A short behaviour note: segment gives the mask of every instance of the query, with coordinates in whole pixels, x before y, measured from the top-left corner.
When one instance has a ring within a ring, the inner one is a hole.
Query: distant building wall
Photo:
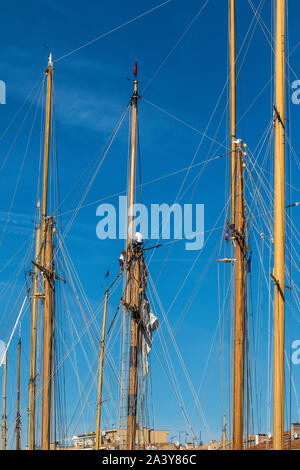
[[[159,445],[167,443],[167,438],[170,432],[166,430],[154,430],[146,428],[136,429],[136,444],[140,446],[151,445]],[[107,430],[103,431],[102,440],[102,445],[106,447],[117,448],[122,444],[126,443],[126,430],[115,429],[113,430]],[[86,434],[74,436],[72,438],[75,448],[79,449],[94,448],[95,446],[95,433],[86,433]]]
[[[292,423],[291,427],[291,431],[292,439],[296,433],[298,437],[300,440],[300,423],[298,422],[294,422],[296,423]]]

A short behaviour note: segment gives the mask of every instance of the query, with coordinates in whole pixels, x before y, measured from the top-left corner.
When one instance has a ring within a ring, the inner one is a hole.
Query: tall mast
[[[127,277],[126,304],[137,308],[138,304],[139,276],[139,264],[136,260],[132,263],[133,226],[134,214],[135,190],[136,158],[137,130],[137,113],[138,91],[138,81],[134,79],[134,90],[131,101],[132,107],[132,126],[131,149],[131,167],[130,174],[129,197],[128,230],[127,253]],[[138,357],[137,352],[138,330],[138,325],[132,311],[130,311],[131,318],[130,323],[130,352],[129,375],[128,398],[127,421],[127,431],[126,446],[127,450],[133,450],[135,445],[136,427],[137,399],[137,365]],[[131,295],[131,287],[132,289],[132,298]]]
[[[243,449],[243,397],[244,375],[244,310],[245,290],[244,286],[245,282],[244,275],[245,262],[244,243],[244,216],[243,171],[242,144],[240,140],[236,140],[236,63],[235,30],[235,0],[230,0],[230,98],[231,120],[231,221],[230,225],[231,231],[231,238],[235,246],[235,322],[234,345],[234,375],[233,398],[233,449],[238,450]]]
[[[102,400],[102,393],[103,375],[104,353],[105,347],[105,343],[106,321],[107,311],[108,291],[106,291],[105,296],[105,301],[103,317],[102,337],[101,344],[100,358],[99,371],[98,396],[97,405],[97,411],[96,434],[96,444],[95,449],[98,450],[102,440],[101,437],[101,422]]]
[[[17,383],[17,403],[16,424],[16,450],[20,450],[20,418],[21,420],[20,411],[20,371],[21,351],[21,335],[20,335],[18,343],[18,362]]]
[[[41,264],[42,268],[44,265],[45,253],[46,231],[47,204],[48,200],[48,181],[49,159],[49,144],[51,115],[52,99],[52,93],[53,71],[52,54],[50,54],[47,68],[45,73],[47,74],[47,85],[46,108],[45,133],[44,152],[43,184],[42,209],[42,243]]]
[[[43,349],[43,385],[42,408],[42,450],[49,450],[50,446],[51,398],[51,376],[52,368],[51,364],[52,354],[52,322],[54,299],[53,276],[53,238],[54,222],[53,218],[47,216],[48,188],[49,148],[50,125],[51,119],[52,93],[53,70],[52,55],[50,54],[47,71],[46,69],[47,79],[46,114],[45,131],[44,158],[43,183],[42,210],[41,257],[41,268],[44,278],[44,326]]]
[[[235,194],[236,172],[236,143],[235,145],[236,137],[236,63],[235,40],[235,0],[230,0],[230,106],[231,128],[231,225],[235,225]]]
[[[37,313],[39,293],[39,270],[38,266],[40,263],[41,236],[40,203],[38,204],[39,216],[39,220],[36,229],[35,266],[34,264],[33,279],[33,288],[31,310],[31,334],[30,343],[31,341],[30,350],[30,367],[29,390],[29,399],[28,416],[29,420],[28,425],[28,446],[29,450],[34,450],[35,446],[35,399],[36,377],[36,353],[37,331]]]
[[[2,424],[2,450],[6,450],[6,422],[7,418],[6,413],[6,397],[7,377],[7,350],[5,354],[4,370],[4,374],[3,391],[3,405]]]
[[[236,184],[236,224],[234,230],[235,254],[235,323],[234,346],[234,382],[233,415],[233,450],[243,450],[243,437],[244,387],[244,348],[245,326],[244,317],[245,313],[244,309],[245,299],[245,233],[244,210],[243,170],[243,153],[240,139],[237,143]]]
[[[277,0],[276,25],[276,48],[275,93],[275,112],[276,116],[275,125],[274,200],[274,269],[273,273],[274,285],[274,372],[273,395],[273,446],[274,450],[284,450],[284,444],[284,339],[285,317],[285,0]]]
[[[50,450],[56,450],[56,405],[55,407],[56,401],[56,383],[55,360],[55,307],[54,303],[55,293],[55,285],[53,283],[52,300],[53,298],[52,307],[51,315],[52,313],[51,322],[51,380],[51,389],[50,393],[52,392],[51,400],[52,402],[52,408],[51,435]],[[55,278],[55,268],[53,272]],[[54,228],[52,232],[55,232]]]
[[[54,221],[52,217],[48,217],[46,225],[46,248],[44,274],[44,327],[43,350],[43,385],[42,408],[42,450],[50,450],[50,433],[51,411],[51,387],[53,370],[52,369],[53,346],[54,300],[54,293],[53,256],[53,243]]]

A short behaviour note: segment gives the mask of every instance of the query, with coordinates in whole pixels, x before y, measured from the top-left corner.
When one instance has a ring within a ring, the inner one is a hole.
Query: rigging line
[[[39,78],[35,83],[31,90],[25,98],[22,104],[13,117],[6,128],[2,133],[0,137],[0,141],[2,140],[13,123],[25,105],[28,99],[29,99],[40,80],[44,81],[45,79],[44,73],[43,75],[39,77]]]
[[[275,52],[272,45],[272,42],[274,42],[274,38],[272,34],[261,17],[261,14],[262,8],[260,12],[258,11],[259,9],[256,10],[256,9],[252,3],[251,0],[248,0],[248,4],[249,4],[254,14],[257,18],[257,22],[258,22],[268,42],[273,53]],[[270,41],[267,34],[268,32],[270,36]],[[267,33],[265,31],[266,29]]]
[[[32,240],[32,244],[27,251],[25,255],[21,264],[16,268],[8,282],[6,288],[2,289],[0,297],[5,295],[5,293],[9,290],[11,286],[10,281],[11,278],[14,278],[15,282],[14,290],[13,288],[9,297],[6,302],[6,308],[2,312],[3,320],[6,320],[4,325],[0,333],[0,337],[2,336],[9,322],[13,315],[15,309],[21,296],[23,295],[23,291],[26,287],[26,283],[22,283],[22,289],[18,288],[19,293],[13,306],[13,308],[10,308],[10,312],[7,316],[7,310],[10,305],[11,296],[12,297],[17,286],[17,282],[20,274],[24,265],[28,258],[29,253],[32,249],[33,243],[33,238]],[[2,321],[1,324],[2,326]]]
[[[21,271],[24,265],[27,260],[26,259],[27,253],[29,254],[30,250],[27,250],[27,252],[25,255],[21,263],[15,269],[10,277],[7,282],[4,282],[4,285],[1,291],[0,292],[0,298],[3,298],[8,291],[8,290],[14,286],[14,283],[10,281],[13,279],[16,284],[16,282],[19,277]]]
[[[34,233],[33,232],[25,241],[14,253],[14,254],[8,261],[0,270],[0,273],[6,269],[19,253],[26,245],[27,243],[31,241],[34,235]]]
[[[269,133],[270,135],[270,140],[273,136],[274,130],[274,126],[273,119],[271,119],[269,123],[266,127],[258,143],[253,151],[252,151],[250,146],[246,147],[253,157],[253,165],[258,165],[258,160],[260,155],[267,140]],[[255,154],[257,154],[256,158],[255,159]]]
[[[8,151],[2,163],[0,168],[0,172],[1,172],[5,165],[10,155],[19,136],[23,127],[32,108],[39,93],[42,88],[43,82],[41,82],[41,83],[26,113],[22,121],[16,134]]]
[[[256,193],[256,196],[252,195],[251,190],[247,182],[244,183],[248,189],[254,200],[253,207],[247,206],[248,210],[253,214],[252,220],[250,220],[250,224],[253,223],[253,220],[256,219],[254,212],[256,209],[258,212],[258,218],[260,219],[261,227],[265,225],[270,237],[273,237],[273,229],[272,225],[271,214],[269,216],[269,209],[272,205],[272,201],[271,196],[267,194],[267,198],[269,199],[269,208],[262,197],[262,193],[257,186],[253,177],[250,170],[248,173],[250,177],[250,181],[255,189],[254,194]],[[261,212],[259,209],[259,202],[261,207]]]
[[[195,193],[197,187],[199,183],[201,176],[203,173],[207,165],[205,165],[205,167],[201,169],[198,173],[198,174],[186,189],[182,196],[186,193],[187,193],[191,186],[194,184],[193,191],[191,197],[190,195],[190,200],[192,200],[192,198]],[[218,134],[224,118],[225,117],[227,112],[228,112],[228,106],[225,106],[222,115],[215,133],[213,137],[214,137],[215,139]],[[214,143],[212,142],[211,142],[208,154],[208,156],[211,154]],[[228,152],[228,156],[230,153],[232,152]],[[195,180],[196,182],[194,185]]]
[[[252,168],[256,173],[258,180],[258,186],[253,177],[252,172],[248,166],[245,167],[250,176],[251,175],[253,179],[253,187],[255,187],[255,193],[260,191],[260,187],[264,191],[269,202],[272,203],[274,190],[268,180],[264,181],[265,176],[264,173],[264,168],[267,162],[267,157],[269,156],[272,142],[272,137],[271,135],[269,147],[267,151],[263,162],[262,163],[262,167],[252,161],[251,156],[249,156],[249,161],[252,166]],[[255,208],[257,204],[256,198],[252,204],[252,206]],[[260,174],[258,171],[256,167],[260,170]]]
[[[149,86],[160,71],[167,61],[168,59],[176,49],[182,41],[188,32],[199,17],[209,2],[211,0],[206,0],[205,2],[193,18],[192,20],[171,49],[170,50],[166,56],[162,61],[159,66],[150,78],[146,84],[142,91],[142,95],[144,93]]]
[[[89,322],[81,331],[79,335],[78,333],[78,337],[76,340],[69,348],[64,356],[56,366],[55,370],[56,372],[65,361],[73,350],[76,345],[85,334],[88,331],[95,321],[97,312],[96,312],[93,318],[91,318]],[[103,307],[104,302],[103,300],[101,307]]]
[[[168,382],[172,389],[178,403],[180,409],[183,415],[185,421],[191,430],[192,429],[190,421],[188,417],[187,411],[186,411],[184,402],[183,401],[182,396],[179,396],[180,391],[178,389],[178,385],[177,383],[177,388],[174,383],[174,378],[173,378],[171,373],[170,372],[170,366],[168,362],[169,361],[166,361],[168,366],[171,377],[169,377],[168,373],[164,366],[162,361],[161,356],[156,349],[156,347],[153,343],[152,347],[155,354],[164,372]],[[195,433],[192,430],[193,434]],[[163,350],[165,353],[164,349],[163,347]]]
[[[213,351],[214,344],[217,336],[218,329],[220,328],[221,324],[222,317],[224,316],[224,311],[226,304],[227,298],[231,292],[231,288],[234,275],[234,270],[232,270],[231,275],[225,295],[223,301],[223,305],[219,315],[218,320],[211,344],[209,352],[207,356],[205,365],[203,371],[197,394],[199,398],[200,394],[208,367],[211,355]],[[193,415],[195,411],[195,407],[192,414]]]
[[[268,208],[265,203],[262,197],[262,195],[260,189],[257,185],[250,169],[246,166],[247,173],[250,177],[250,181],[255,189],[253,198],[254,200],[251,209],[249,205],[247,206],[249,210],[253,213],[257,207],[257,211],[258,209],[258,203],[260,202],[261,204],[262,212],[264,212],[266,218],[263,217],[264,222],[267,221],[268,223],[268,230],[271,236],[272,236],[273,231],[271,221],[271,216],[268,215]],[[248,189],[251,195],[251,191],[249,186],[247,182],[245,180],[245,184]],[[270,202],[271,204],[271,195],[268,195],[267,190],[266,192]],[[262,185],[262,180],[261,183]]]
[[[58,208],[54,212],[54,216],[58,212],[63,204],[68,198],[79,183],[88,170],[90,170],[90,175],[86,178],[86,182],[90,181],[91,178],[95,172],[96,164],[100,155],[105,151],[107,147],[110,143],[114,135],[116,129],[119,123],[125,116],[128,112],[129,108],[127,105],[115,127],[113,129],[109,136],[100,150],[93,159],[81,173],[79,177],[73,185],[70,190],[67,194],[63,199]],[[85,183],[83,183],[81,187],[77,192],[79,195]],[[63,215],[66,213],[60,214],[58,215]],[[68,212],[72,212],[72,210]]]
[[[66,262],[67,271],[69,272],[71,282],[71,286],[76,299],[84,321],[84,322],[87,327],[87,319],[84,310],[81,305],[80,300],[77,294],[71,274],[69,271],[69,267]],[[73,325],[73,327],[76,332],[78,339],[79,337],[78,341],[81,347],[88,366],[89,366],[89,361],[85,351],[84,347],[80,338],[77,332],[77,330],[71,316],[71,321]],[[92,338],[89,330],[88,329],[88,333],[90,340],[92,346],[93,344],[93,347],[95,355],[97,354],[97,351],[95,347],[93,342],[93,338]],[[90,309],[90,313],[92,314],[92,312]]]
[[[254,26],[252,34],[250,39],[248,42],[247,48],[242,59],[237,75],[237,79],[239,78],[244,61],[245,61],[246,55],[250,46],[258,20],[255,15],[254,15],[251,22],[247,32],[245,36],[239,51],[236,58],[236,63],[240,55],[245,44],[252,27],[253,23],[256,17],[256,22]],[[272,79],[268,81],[268,82],[263,88],[248,108],[243,114],[242,116],[237,123],[238,124],[239,124],[254,104],[263,91],[270,82]],[[230,73],[228,73],[228,75],[227,80],[223,89],[222,93],[222,95],[225,90],[228,83],[230,77]],[[266,0],[261,0],[261,1],[258,7],[258,10],[262,9],[263,3]],[[229,97],[227,97],[227,99],[226,108],[227,108],[229,101]]]
[[[253,209],[249,206],[247,206],[247,209],[252,216],[251,219],[249,216],[249,226],[253,226],[255,228],[254,220],[260,225],[259,229],[257,228],[259,235],[262,236],[261,234],[264,233],[263,226],[268,233],[270,238],[272,238],[273,234],[272,226],[271,221],[271,217],[268,212],[268,208],[264,206],[262,198],[261,193],[259,192],[255,201],[255,206]],[[251,191],[247,183],[245,181],[245,186],[248,190],[250,195],[254,198],[254,196]],[[259,210],[258,203],[261,202],[261,206],[262,210]],[[254,212],[256,207],[258,214],[257,218]]]
[[[166,313],[167,316],[176,301],[186,282],[191,273],[199,258],[207,244],[207,243],[211,236],[212,232],[213,231],[211,231],[201,250],[199,250],[199,252],[195,258],[190,269],[189,270],[185,278],[180,287],[177,291],[175,296],[168,309]],[[226,205],[221,212],[218,217],[215,223],[213,228],[215,228],[223,213],[224,212],[227,205]],[[150,264],[152,257],[151,255],[148,265]]]
[[[272,195],[269,191],[269,189],[265,186],[263,181],[261,177],[256,170],[258,177],[260,181],[260,186],[262,186],[266,194],[267,201],[266,204],[262,197],[262,192],[260,191],[260,187],[258,186],[257,185],[250,169],[248,168],[246,169],[247,173],[250,177],[249,181],[252,185],[254,189],[254,193],[252,205],[252,211],[259,210],[258,205],[259,201],[263,210],[267,214],[269,209],[272,204]],[[271,215],[267,215],[267,219],[269,223],[269,227],[270,233],[271,235],[273,232],[273,230],[271,226]],[[249,186],[247,182],[246,185],[249,189],[249,193],[251,193],[250,187]],[[249,204],[247,207],[250,208]],[[269,203],[269,206],[266,205]],[[265,218],[264,221],[265,223]]]
[[[72,289],[80,309],[85,325],[87,325],[87,318],[81,305],[80,299],[79,299],[72,276],[72,271],[76,283],[77,283],[80,292],[82,296],[87,309],[91,317],[93,317],[93,311],[88,300],[87,296],[81,283],[79,277],[77,273],[74,265],[65,245],[62,241],[61,251],[68,271],[70,276],[71,284]],[[96,336],[98,337],[100,333],[99,328],[96,323],[95,328]],[[99,312],[99,307],[95,310],[94,319]],[[113,290],[119,285],[118,281]],[[61,237],[60,231],[58,230],[59,237]],[[102,304],[101,307],[102,309]]]
[[[24,309],[25,304],[27,299],[27,296],[25,296],[20,310],[14,326],[11,334],[7,344],[6,343],[6,347],[0,363],[0,367],[2,366],[4,359],[10,345],[11,341],[13,337]]]
[[[91,325],[95,320],[95,316],[90,322],[81,332],[80,334],[77,334],[77,338],[69,348],[66,353],[58,363],[56,364],[55,369],[52,374],[52,376],[57,373],[60,368],[64,363],[71,353],[78,342],[80,342],[81,338],[89,329]],[[42,391],[40,388],[36,395],[36,400],[38,399]],[[104,301],[103,303],[102,301],[102,307],[103,305]],[[75,326],[74,324],[73,322],[73,326]],[[89,366],[89,361],[88,364]]]
[[[154,249],[151,255],[149,263],[150,263],[155,253],[156,249]],[[175,203],[177,201],[179,194],[178,192],[177,194]],[[169,254],[170,252],[172,250],[169,250]],[[157,241],[159,241],[160,237],[159,238]]]
[[[171,359],[169,351],[167,347],[165,338],[162,334],[161,327],[158,330],[158,335],[166,362],[167,367],[169,372],[169,377],[161,359],[161,354],[158,354],[158,351],[156,351],[156,345],[153,343],[152,347],[164,372],[169,383],[174,393],[178,403],[180,409],[182,413],[186,423],[189,427],[193,434],[195,434],[192,428],[191,424],[182,395],[178,382]],[[149,292],[150,299],[153,305],[154,303],[152,297],[151,292]]]
[[[298,396],[297,391],[294,380],[291,373],[291,365],[287,355],[286,348],[285,351],[285,358],[288,370],[291,378],[291,382],[295,397],[296,403],[296,407],[297,411],[298,423],[300,420],[300,410]],[[290,422],[289,424],[291,424]]]
[[[91,40],[79,47],[78,47],[67,53],[52,62],[54,63],[58,62],[67,57],[90,45],[103,38],[118,30],[139,19],[154,11],[171,2],[173,0],[167,0],[162,3],[156,6],[151,9],[146,11],[135,17],[112,29]]]
[[[287,142],[289,146],[290,150],[291,150],[295,160],[298,167],[298,169],[300,169],[300,165],[299,158],[296,153],[290,139],[289,135],[287,135]],[[299,189],[296,190],[299,191]]]
[[[153,179],[136,186],[137,189],[152,184],[181,173],[186,171],[191,167],[186,167],[181,169],[180,169]],[[81,206],[80,210],[86,208],[104,201],[111,198],[119,196],[123,194],[126,194],[126,190],[124,190],[104,197],[95,201],[85,204]],[[226,153],[227,154],[218,155],[207,160],[202,161],[195,164],[190,168],[195,168],[199,166],[204,165],[211,162],[219,159],[230,154],[230,152]],[[71,209],[62,213],[61,216],[66,215],[75,211],[75,209]]]
[[[11,212],[15,199],[19,184],[23,170],[25,162],[27,156],[30,143],[37,115],[41,98],[41,94],[40,95],[38,101],[32,124],[29,134],[24,154],[23,158],[18,175],[17,180],[11,201],[8,212],[4,227],[2,233],[0,241],[0,245],[1,247],[3,241],[9,220],[11,213]]]
[[[211,114],[203,134],[194,154],[188,170],[184,176],[184,177],[179,190],[177,194],[176,200],[177,200],[182,191],[184,185],[186,180],[187,180],[191,168],[199,152],[203,142],[205,136],[209,128],[212,121],[217,110],[223,95],[225,86],[220,94],[215,106]],[[226,107],[221,117],[219,125],[215,133],[213,139],[214,137],[214,140],[217,135],[225,113],[226,111]],[[199,180],[201,175],[205,168],[205,167],[200,170],[198,177],[198,182]],[[212,151],[213,142],[211,142],[211,144],[208,155],[210,155],[211,149]],[[185,193],[189,190],[187,189],[186,188]],[[196,187],[198,185],[195,185],[195,189]],[[183,193],[182,196],[183,198]]]
[[[74,348],[74,360],[70,354],[70,361],[71,363],[76,376],[78,389],[79,393],[82,388],[83,388],[80,379],[78,372],[77,358],[76,354],[76,350]],[[62,340],[62,344],[67,350],[67,347],[64,336],[60,329],[58,324],[57,321],[55,323]],[[72,321],[69,306],[66,310],[71,321],[70,322],[72,327]],[[72,339],[73,337],[74,339],[73,329],[76,329],[73,327],[74,328],[69,330],[71,330]],[[67,303],[67,300],[64,291],[64,295]]]
[[[199,134],[213,142],[217,144],[221,147],[229,151],[230,149],[226,147],[227,146],[217,141],[198,129],[192,126],[186,122],[172,114],[155,104],[151,102],[144,97],[141,98],[141,99],[163,113],[184,125]]]
[[[272,40],[274,43],[274,37],[263,21],[259,12],[255,8],[252,3],[251,0],[248,0],[248,2],[255,14],[257,14],[258,20],[258,22],[267,40],[274,55],[275,57],[275,52],[274,48],[272,44]],[[289,59],[294,50],[289,54],[287,54],[287,56],[285,60],[288,67],[288,70],[292,72],[297,79],[297,77],[296,73],[293,69],[290,64]],[[263,27],[263,25],[271,37],[270,41]],[[287,80],[290,85],[291,85],[290,80],[289,81],[290,74],[288,74],[288,78]]]
[[[261,95],[267,86],[268,84],[272,83],[272,78],[268,80],[268,81],[256,96],[247,109],[242,115],[238,121],[237,122],[237,126],[248,113],[249,111],[253,106],[257,100]],[[227,96],[226,109],[227,107],[229,102],[229,98]],[[224,139],[223,144],[225,143],[227,139]],[[273,122],[272,120],[271,122]],[[257,146],[258,148],[258,145]]]
[[[174,327],[174,334],[176,334],[183,322],[183,321],[189,312],[190,309],[201,286],[206,275],[210,267],[218,248],[218,245],[216,245],[215,250],[212,252],[210,257],[206,265],[201,273],[201,275],[196,284],[187,301],[182,310],[182,312],[180,316],[177,320]],[[224,228],[227,226],[223,226],[222,228],[224,234]]]
[[[257,20],[254,26],[252,34],[247,46],[246,50],[242,58],[241,64],[239,67],[237,75],[237,79],[238,79],[241,73],[242,67],[244,62],[253,37],[254,33],[257,23]],[[244,46],[249,35],[254,21],[255,19],[255,15],[254,15],[248,29],[236,58],[236,62],[241,54]],[[226,82],[220,95],[219,102],[222,97],[224,92],[227,88],[230,77],[230,72],[228,72]],[[227,100],[226,105],[223,112],[223,117],[228,107],[229,100],[229,96],[227,96]],[[253,102],[249,109],[243,114],[243,118],[245,116],[254,103]],[[261,2],[258,8],[259,10],[265,0],[261,0]],[[238,122],[237,124],[243,119],[241,118]]]
[[[89,362],[84,348],[82,343],[80,340],[80,344],[87,362],[87,363],[89,367]],[[74,329],[78,337],[78,335],[77,330],[74,323],[72,319],[72,317],[70,317],[70,319],[72,323]],[[98,352],[94,346],[94,351],[97,358],[98,356]],[[114,405],[114,400],[113,400],[111,392],[110,393],[112,402]],[[116,368],[113,363],[112,368],[112,369],[116,369]],[[90,337],[90,341],[92,342],[92,340]],[[108,347],[108,341],[106,346]],[[107,349],[107,353],[109,352]],[[116,374],[114,370],[115,376]],[[67,351],[67,348],[66,349]],[[74,351],[75,353],[75,350]]]
[[[255,97],[251,104],[248,107],[241,116],[237,122],[237,127],[238,125],[248,113],[253,106],[263,93],[264,91],[272,81],[273,77],[271,77],[266,83],[260,91]]]
[[[77,282],[81,291],[82,295],[84,299],[88,310],[91,316],[93,316],[93,313],[88,301],[87,297],[81,284],[78,276],[75,270],[74,265],[72,269],[73,270],[75,279],[77,279]],[[85,315],[83,311],[83,318],[86,325],[87,320]],[[75,297],[77,298],[78,297],[74,286],[73,292],[75,293]],[[97,308],[94,316],[96,316],[98,314],[99,310],[99,308]],[[96,333],[98,338],[100,332],[99,327]],[[79,299],[78,300],[78,304],[80,308],[81,312],[81,305]],[[70,266],[72,266],[72,261],[70,258]],[[72,284],[73,286],[73,282],[72,280]],[[117,286],[119,283],[118,281]]]
[[[290,330],[290,345],[289,358],[290,362],[289,367],[289,401],[290,427],[291,429],[292,411],[292,350],[292,318],[293,296],[293,290],[290,293],[290,300],[289,304],[290,312],[289,324]],[[291,146],[289,146],[288,158],[289,162],[288,169],[288,180],[290,184],[292,180],[292,153]],[[292,140],[292,126],[291,119],[292,115],[291,110],[291,103],[289,99],[288,110],[288,134]],[[290,33],[289,26],[287,26],[287,54],[289,57],[290,51]],[[290,251],[292,251],[293,241],[293,232],[290,223],[288,227],[290,238]],[[290,258],[289,267],[289,272],[290,284],[292,285],[293,268],[292,264],[292,260]],[[292,190],[290,185],[289,187],[289,204],[291,204],[292,196]],[[287,5],[287,25],[289,25],[289,9]],[[288,82],[290,82],[290,69],[288,69]],[[291,216],[291,207],[289,207],[288,210],[289,215]],[[297,401],[297,408],[299,411],[298,403]]]
[[[207,127],[206,126],[205,134],[212,119],[217,107],[220,100],[226,87],[229,77],[227,77],[227,81],[220,96],[217,104],[212,115]],[[249,33],[251,29],[252,24],[254,20],[254,17],[247,32],[242,45],[242,48],[244,44]],[[204,133],[203,136],[199,146],[194,156],[193,162],[198,152],[204,137]],[[247,51],[249,47],[250,42],[248,45],[248,47],[244,55],[243,63],[245,59]],[[238,75],[240,74],[241,69],[242,65],[241,64]],[[252,37],[253,37],[254,32],[253,30]],[[239,54],[239,56],[241,52],[240,50]],[[186,174],[185,178],[185,180],[187,176]],[[261,3],[262,5],[262,0]],[[228,101],[227,104],[228,106]],[[215,134],[216,136],[216,133]],[[161,271],[162,273],[162,270]]]
[[[112,138],[108,146],[96,168],[92,177],[89,182],[85,191],[79,203],[68,224],[62,235],[62,239],[63,241],[66,237],[79,211],[81,206],[86,198],[89,192],[104,161],[105,160],[110,149],[123,122],[129,108],[129,106],[127,106],[126,110],[120,120],[116,128]],[[58,248],[57,246],[56,250],[57,252]]]
[[[273,131],[270,135],[270,138],[267,150],[265,155],[264,160],[262,163],[262,167],[259,166],[257,162],[258,156],[255,161],[252,161],[251,154],[253,153],[250,151],[248,152],[249,162],[251,163],[252,167],[255,171],[259,180],[259,187],[257,185],[255,182],[250,169],[246,164],[246,169],[253,180],[253,185],[254,185],[256,189],[262,187],[266,193],[267,197],[268,197],[270,202],[272,201],[273,190],[269,181],[265,183],[263,179],[264,175],[264,165],[265,167],[267,157],[269,154],[271,147],[273,135]],[[254,208],[256,205],[256,201],[254,201]],[[258,171],[256,167],[260,170],[260,174]],[[256,190],[259,192],[259,189]],[[268,186],[269,184],[270,188]]]
[[[199,411],[206,429],[207,433],[212,436],[211,430],[209,425],[204,414],[203,409],[200,403],[194,387],[187,369],[172,331],[168,320],[160,299],[157,292],[156,287],[149,272],[149,277],[151,285],[155,295],[168,331],[174,348],[189,386],[197,407]],[[160,328],[158,333],[162,334],[162,328]],[[167,351],[169,355],[169,351],[167,350]]]
[[[217,227],[212,227],[214,228],[206,230],[199,232],[194,232],[195,237],[196,236],[202,234],[210,233],[219,230],[224,229],[224,225],[221,225]],[[184,241],[184,242],[187,240],[183,239],[176,239],[174,240],[168,241],[161,244],[158,246],[166,246],[172,244],[173,244]]]
[[[184,195],[188,192],[190,188],[194,183],[196,180],[196,184],[194,186],[192,195],[190,197],[190,203],[191,201],[197,186],[200,180],[200,178],[204,171],[207,166],[207,164],[203,167],[202,167],[200,171],[181,195],[179,198],[179,195],[183,187],[185,181],[190,170],[190,166],[189,168],[187,173],[186,173],[180,188],[177,194],[175,202],[179,202],[183,199]],[[161,268],[158,276],[156,280],[156,284],[157,284],[162,274],[170,255],[173,248],[173,244],[172,244]],[[200,147],[199,145],[198,147],[195,154],[194,155],[193,162]],[[216,228],[214,227],[213,231]],[[164,227],[162,227],[163,231]]]
[[[211,117],[209,122],[205,130],[205,135],[208,128],[217,108],[225,89],[228,82],[229,77],[227,77],[227,81],[221,93],[217,103]],[[253,19],[248,30],[243,42],[242,47],[244,46],[246,39],[251,29],[252,24],[254,20],[254,17]],[[238,77],[241,71],[242,65],[245,59],[250,43],[249,43],[245,53],[244,56],[241,66],[240,66],[238,75]],[[202,139],[199,145],[192,161],[194,161],[195,158],[199,150],[202,143],[204,137],[202,137]],[[228,105],[228,101],[227,100],[227,104],[222,116],[219,126],[221,124],[223,117]],[[185,177],[181,187],[178,194],[179,194],[186,179],[187,175],[185,175]],[[198,184],[201,173],[200,171],[200,174],[195,179],[199,178],[198,179],[197,185]],[[168,258],[170,253],[170,249],[167,257],[165,261],[165,263]],[[159,278],[162,272],[163,268],[162,268],[159,275]],[[260,6],[262,5],[263,1],[264,0],[261,0]],[[254,29],[251,38],[252,39],[254,33]],[[210,149],[211,152],[212,147],[212,143]],[[239,56],[241,52],[241,49],[238,55]],[[216,130],[215,136],[217,135],[217,131]],[[187,190],[184,192],[187,192],[188,188]],[[190,187],[192,184],[191,182]]]
[[[240,64],[239,69],[237,75],[237,79],[239,78],[241,73],[244,62],[245,62],[246,56],[250,47],[258,22],[258,16],[257,18],[255,14],[254,16],[248,31],[250,32],[251,27],[256,17],[256,22],[255,22],[251,36],[247,44],[246,50],[243,57],[241,61],[241,66]],[[266,0],[261,0],[259,5],[257,11],[261,11],[264,5],[265,1]]]
[[[95,381],[96,383],[97,373],[95,373],[94,378],[91,385],[90,389],[86,397],[86,399],[81,411],[81,412],[76,423],[72,434],[74,435],[83,413],[86,407],[91,393],[94,387]],[[93,370],[92,368],[91,370]]]
[[[273,46],[272,41],[274,42],[274,38],[270,31],[265,24],[261,17],[260,13],[256,10],[251,1],[252,0],[248,0],[248,2],[253,11],[257,16],[258,20],[258,22],[265,37],[275,57],[275,51]],[[287,64],[289,70],[294,74],[295,78],[297,78],[296,72],[295,72],[290,64],[289,60],[290,54],[285,59],[286,64]],[[265,30],[270,34],[271,40],[269,40],[268,36]],[[290,85],[289,79],[288,77],[288,82]]]
[[[39,154],[38,173],[38,177],[36,193],[36,206],[39,200],[40,189],[41,179],[41,172],[43,155],[44,145],[44,132],[43,132],[45,128],[46,114],[45,112],[41,112],[40,123],[40,143]],[[46,94],[47,93],[44,93],[46,75],[44,75],[44,79],[42,89],[42,96],[44,96],[44,100],[40,107],[45,110]],[[37,223],[39,222],[39,218],[38,209],[36,212]]]
[[[90,370],[89,375],[85,384],[84,387],[83,387],[76,406],[74,408],[73,414],[67,427],[67,431],[68,433],[78,410],[83,397],[86,390],[88,386],[92,374],[96,367],[98,359],[98,357],[96,357],[96,359],[94,363],[92,368],[90,368]]]
[[[78,392],[81,393],[83,388],[79,377],[78,372],[77,361],[74,362],[70,354],[70,358],[69,358],[75,374],[77,380]],[[65,341],[62,333],[57,322],[54,323],[56,323],[56,327],[61,337],[62,341],[62,345],[66,347],[64,348],[67,349]],[[91,372],[92,374],[92,370],[91,368]],[[57,373],[56,375],[58,375]],[[57,341],[57,338],[56,339]],[[57,350],[56,351],[57,353]],[[75,351],[74,352],[75,354]],[[56,381],[57,383],[57,380]]]
[[[74,334],[74,330],[76,331],[73,325],[73,320],[70,311],[66,296],[66,294],[65,289],[63,292],[65,299],[67,314],[69,318],[70,326],[72,327],[69,327],[71,334],[71,342],[73,342],[75,341]],[[77,381],[78,391],[80,394],[83,388],[80,379],[78,371],[78,363],[77,358],[76,349],[73,350],[74,361],[76,369],[76,375]]]

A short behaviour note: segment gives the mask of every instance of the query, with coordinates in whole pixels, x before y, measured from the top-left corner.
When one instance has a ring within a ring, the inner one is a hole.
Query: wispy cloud
[[[111,98],[101,97],[91,91],[63,86],[56,93],[56,119],[67,126],[100,132],[108,132],[112,130],[116,123],[122,112],[122,108],[119,102],[115,101]]]
[[[0,211],[0,234],[5,227],[7,232],[19,235],[27,236],[31,234],[34,228],[34,216],[27,215],[19,213],[9,213],[6,211]]]

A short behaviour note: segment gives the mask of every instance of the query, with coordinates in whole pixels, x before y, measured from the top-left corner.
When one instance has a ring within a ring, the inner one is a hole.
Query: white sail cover
[[[153,314],[150,304],[147,298],[144,298],[141,304],[140,311],[141,320],[142,324],[140,339],[139,344],[139,349],[141,353],[142,358],[142,362],[143,378],[147,375],[149,369],[148,360],[148,356],[150,352],[152,344],[152,334],[158,326],[159,322],[158,318]]]
[[[6,345],[1,339],[0,342],[0,368],[4,362],[4,358],[6,349]]]

